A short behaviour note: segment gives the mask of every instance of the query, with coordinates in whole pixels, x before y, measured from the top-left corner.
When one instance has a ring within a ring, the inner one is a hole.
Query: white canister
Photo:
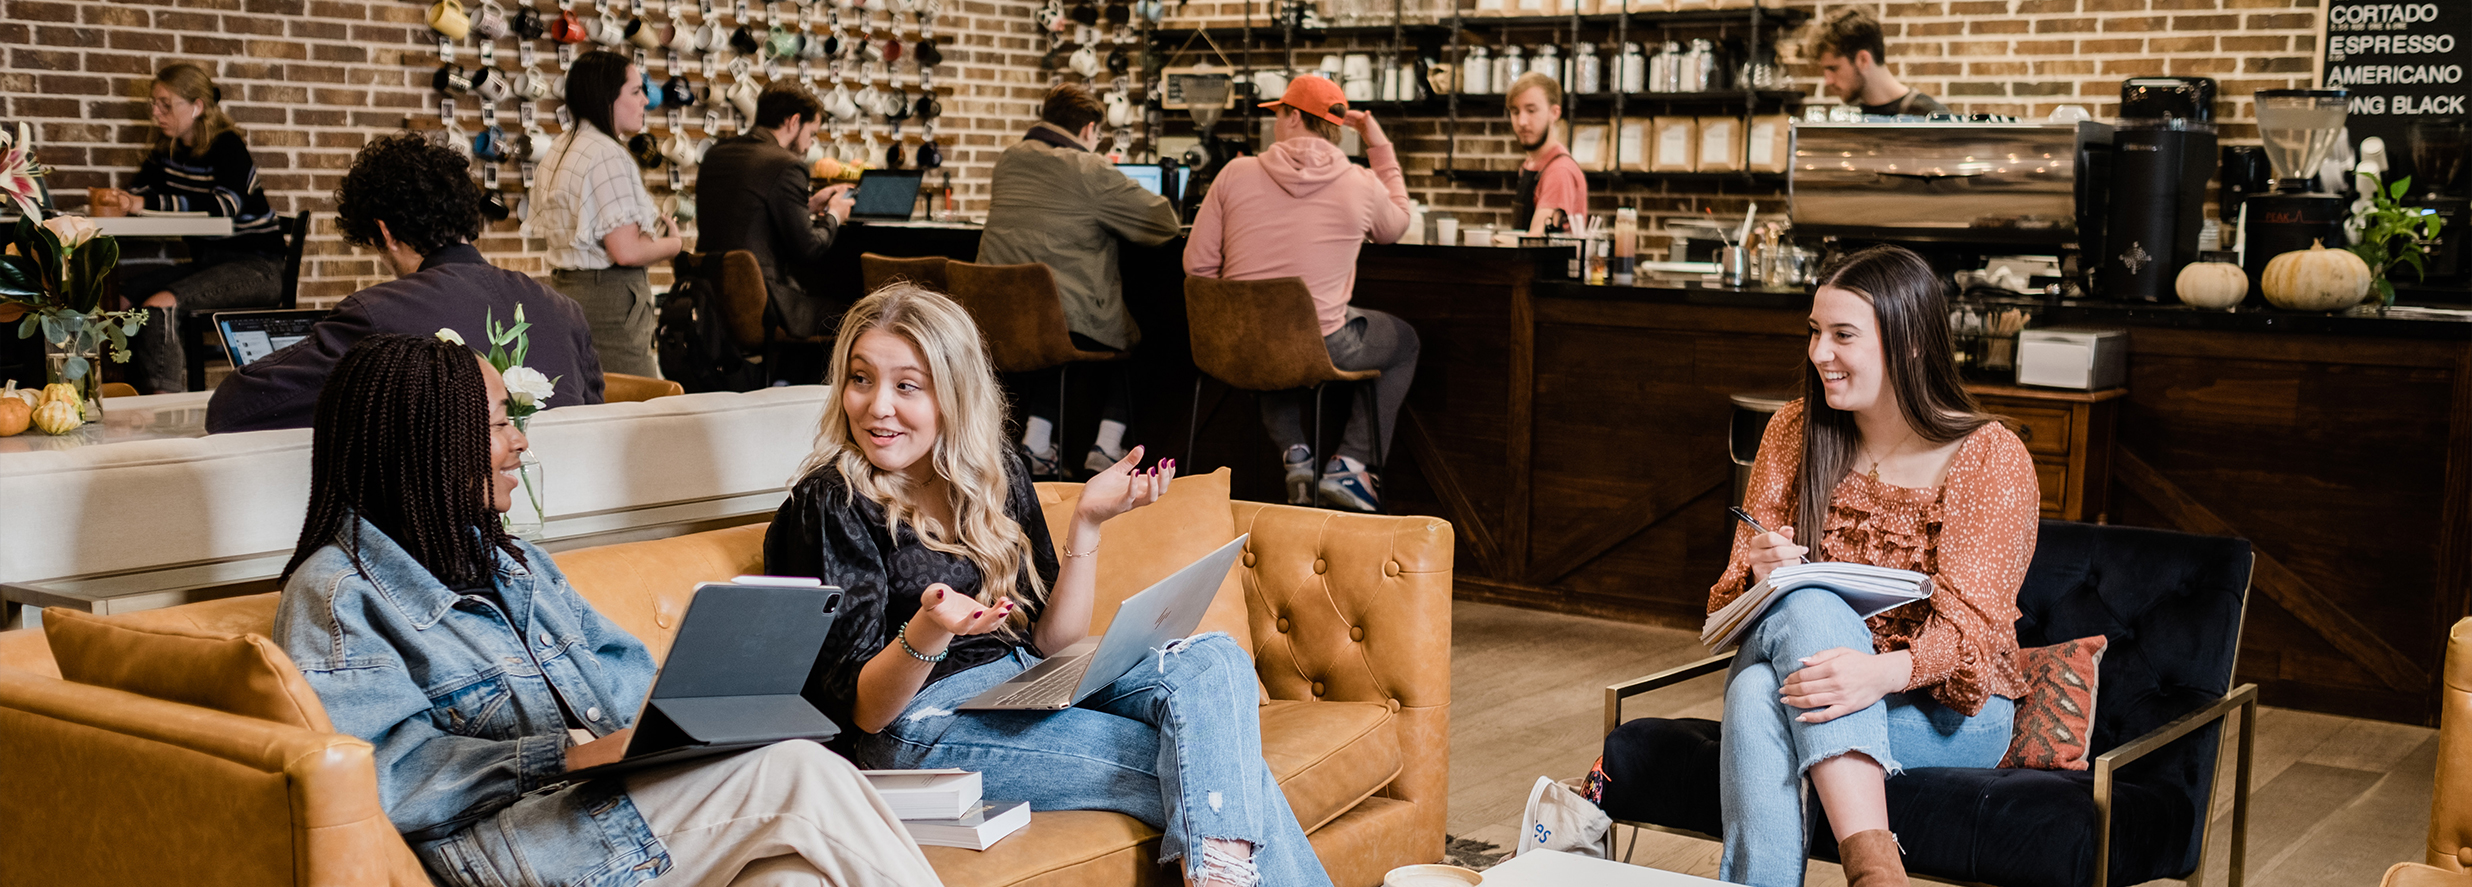
[[[1264,100],[1274,100],[1283,95],[1288,85],[1288,78],[1284,72],[1273,70],[1261,70],[1254,73],[1254,79],[1257,95]]]
[[[1494,71],[1489,94],[1500,94],[1506,91],[1514,80],[1527,69],[1521,48],[1514,45],[1503,47],[1501,54],[1494,59]]]
[[[1561,59],[1558,46],[1551,44],[1547,44],[1540,47],[1530,59],[1527,66],[1527,72],[1541,74],[1561,82]]]
[[[1338,54],[1326,54],[1321,59],[1318,68],[1321,74],[1327,78],[1335,80],[1340,79],[1345,68],[1345,63],[1342,56]]]
[[[1619,58],[1617,77],[1620,91],[1627,94],[1637,94],[1646,90],[1647,62],[1642,46],[1637,43],[1626,43]]]
[[[1680,42],[1668,41],[1651,61],[1648,91],[1660,93],[1673,93],[1681,90],[1681,69],[1683,57],[1683,50]]]
[[[1373,101],[1376,95],[1376,83],[1369,77],[1364,78],[1348,78],[1341,83],[1342,92],[1348,102],[1357,103]]]
[[[1340,77],[1344,80],[1371,80],[1374,75],[1374,62],[1371,55],[1363,53],[1352,53],[1345,56],[1341,66]]]
[[[1489,94],[1491,89],[1493,62],[1490,52],[1483,46],[1476,46],[1469,50],[1459,71],[1459,93],[1473,95]]]
[[[1602,62],[1595,44],[1584,43],[1579,45],[1574,63],[1576,75],[1570,86],[1581,94],[1594,94],[1604,91]]]

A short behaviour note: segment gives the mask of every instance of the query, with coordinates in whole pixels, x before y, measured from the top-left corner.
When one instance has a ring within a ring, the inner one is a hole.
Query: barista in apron
[[[1556,81],[1543,74],[1530,71],[1512,82],[1505,102],[1516,139],[1527,155],[1520,168],[1514,205],[1514,226],[1532,236],[1554,231],[1569,231],[1587,211],[1587,188],[1583,171],[1555,136],[1554,126],[1561,118],[1562,89]]]

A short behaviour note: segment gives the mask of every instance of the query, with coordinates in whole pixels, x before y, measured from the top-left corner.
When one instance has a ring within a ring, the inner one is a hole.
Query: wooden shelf
[[[1584,174],[1592,184],[1639,183],[1693,185],[1735,184],[1783,189],[1788,183],[1788,175],[1784,173],[1746,172],[1680,172],[1588,171]],[[1490,182],[1517,178],[1518,170],[1492,170],[1448,169],[1415,174],[1435,174],[1459,181]]]
[[[1733,9],[1627,13],[1632,29],[1646,29],[1660,27],[1738,24],[1753,16],[1788,27],[1798,25],[1810,17],[1809,10],[1798,8],[1745,7]],[[1486,30],[1508,28],[1539,28],[1570,27],[1575,17],[1566,15],[1551,16],[1489,16],[1467,17],[1460,20],[1461,27],[1468,30]],[[1581,25],[1610,25],[1618,22],[1625,13],[1576,16]]]
[[[1243,41],[1246,29],[1235,27],[1200,28],[1155,28],[1149,34],[1156,43],[1181,44],[1199,31],[1228,52],[1241,51],[1241,47],[1228,45]],[[1395,32],[1391,24],[1333,26],[1295,30],[1298,40],[1320,43],[1335,39],[1353,39],[1372,38],[1387,41]],[[1450,37],[1451,29],[1443,24],[1409,23],[1398,26],[1398,32],[1409,42],[1440,41]],[[1272,23],[1250,29],[1257,40],[1276,40],[1285,32],[1279,25]],[[1279,47],[1261,46],[1256,49],[1273,50]]]

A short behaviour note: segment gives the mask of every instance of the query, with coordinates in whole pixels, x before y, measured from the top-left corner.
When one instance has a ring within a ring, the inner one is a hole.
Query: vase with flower
[[[43,220],[39,202],[41,166],[34,161],[27,129],[21,124],[14,133],[0,128],[0,195],[15,203],[22,214],[0,250],[0,323],[15,323],[19,338],[42,337],[48,359],[47,386],[66,385],[77,393],[83,421],[100,421],[100,362],[107,344],[112,361],[124,363],[130,359],[128,341],[146,321],[143,312],[103,310],[107,281],[119,258],[119,245],[87,218],[63,215]]]
[[[494,311],[485,316],[485,334],[490,346],[484,357],[500,373],[508,394],[508,416],[518,429],[528,432],[530,418],[548,405],[557,380],[523,364],[528,352],[528,322],[521,302],[515,308],[513,325],[502,327],[494,318]],[[504,517],[508,533],[529,541],[540,542],[545,530],[546,472],[534,450],[527,448],[522,455],[518,475],[519,485],[513,506]],[[442,328],[435,333],[439,339],[465,346],[465,339],[453,329]]]

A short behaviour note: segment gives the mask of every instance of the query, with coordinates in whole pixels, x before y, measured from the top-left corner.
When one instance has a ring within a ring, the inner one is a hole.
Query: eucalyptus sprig
[[[2409,190],[2411,179],[2408,175],[2390,185],[2374,174],[2362,174],[2366,182],[2363,191],[2373,205],[2355,216],[2361,230],[2359,242],[2349,248],[2370,267],[2375,289],[2383,305],[2392,306],[2395,300],[2395,292],[2389,273],[2395,266],[2407,264],[2424,279],[2426,258],[2435,243],[2444,222],[2437,214],[2419,207],[2404,205],[2400,200]]]
[[[27,311],[17,330],[20,339],[40,335],[49,344],[66,347],[71,353],[61,372],[70,381],[82,379],[93,368],[83,354],[108,342],[112,361],[125,363],[132,358],[128,343],[147,319],[145,311],[100,311],[109,275],[118,262],[120,251],[115,238],[100,234],[93,221],[66,215],[38,223],[32,216],[20,217],[5,247],[0,249],[0,305],[19,305]]]

